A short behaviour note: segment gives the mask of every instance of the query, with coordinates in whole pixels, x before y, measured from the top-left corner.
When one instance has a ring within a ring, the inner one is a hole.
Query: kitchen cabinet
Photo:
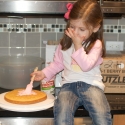
[[[113,125],[125,125],[125,115],[113,115]]]

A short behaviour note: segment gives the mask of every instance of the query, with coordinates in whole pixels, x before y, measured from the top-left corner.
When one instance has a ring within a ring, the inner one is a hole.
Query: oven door
[[[15,117],[9,118],[3,117],[5,118],[0,118],[0,125],[54,125],[53,120],[53,118],[33,118],[29,117],[31,118],[21,117]],[[83,118],[74,118],[74,125],[92,125],[92,122],[90,118],[89,117],[85,117]]]

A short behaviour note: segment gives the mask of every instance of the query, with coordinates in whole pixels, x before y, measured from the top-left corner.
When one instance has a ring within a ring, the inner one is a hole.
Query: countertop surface
[[[50,108],[45,110],[33,112],[17,112],[5,110],[1,108],[0,109],[0,117],[37,117],[48,118],[48,117],[52,118],[53,116],[53,108]],[[124,94],[116,93],[118,94],[114,93],[116,94],[112,93],[114,94],[109,93],[111,94],[106,94],[106,96],[111,108],[111,112],[112,116],[115,114],[125,114],[125,92]],[[85,117],[89,116],[88,112],[84,109],[85,108],[81,106],[81,107],[78,108],[75,114],[75,117]],[[9,90],[8,90],[0,88],[0,94],[4,92],[11,91]],[[33,89],[35,89],[40,90],[39,86],[37,87]]]

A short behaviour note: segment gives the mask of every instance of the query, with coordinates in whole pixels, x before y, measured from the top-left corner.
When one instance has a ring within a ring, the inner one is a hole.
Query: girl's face
[[[86,25],[84,25],[82,19],[79,19],[75,20],[70,20],[70,24],[69,28],[71,28],[75,33],[77,35],[82,38],[83,37],[84,37],[84,41],[90,37],[90,36],[93,32],[97,32],[98,29],[96,28],[94,28],[90,26],[90,29],[87,29]]]

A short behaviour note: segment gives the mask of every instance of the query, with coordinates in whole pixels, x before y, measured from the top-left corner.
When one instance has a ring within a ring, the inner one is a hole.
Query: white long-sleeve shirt
[[[65,51],[61,50],[61,45],[58,46],[55,53],[54,60],[50,65],[42,70],[46,77],[44,80],[48,81],[55,75],[59,72],[62,71],[62,80],[61,85],[62,85],[66,83],[70,83],[80,81],[86,82],[88,84],[92,84],[90,85],[96,86],[104,90],[104,86],[105,87],[102,81],[102,78],[100,68],[100,64],[101,64],[103,60],[101,56],[102,52],[102,44],[100,40],[97,40],[95,44],[89,53],[87,55],[83,47],[76,51],[74,51],[74,47],[73,43],[72,45],[69,49]]]

